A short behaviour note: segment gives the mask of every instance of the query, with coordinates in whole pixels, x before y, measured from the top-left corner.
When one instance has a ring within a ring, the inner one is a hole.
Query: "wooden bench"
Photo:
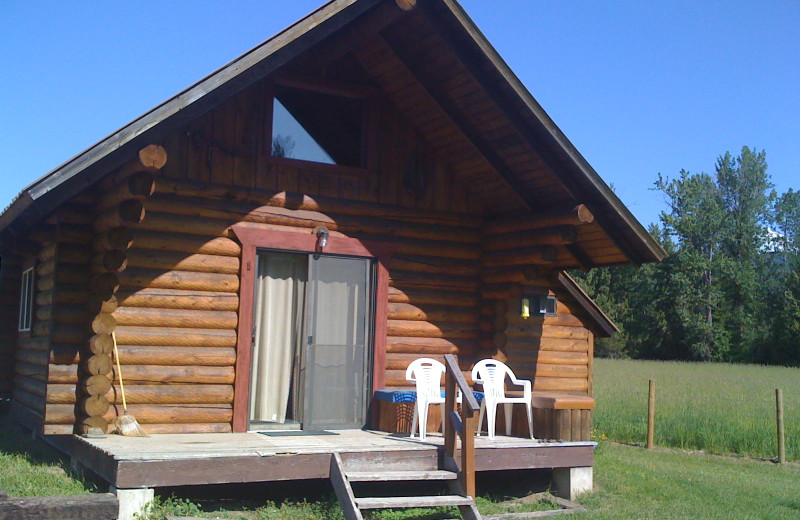
[[[543,440],[570,441],[591,441],[591,429],[595,402],[593,398],[586,396],[534,392],[532,399],[534,430],[535,438]],[[523,406],[515,406],[513,410],[512,425],[512,435],[521,436],[528,436],[527,421]],[[503,424],[503,407],[498,407],[498,426]]]

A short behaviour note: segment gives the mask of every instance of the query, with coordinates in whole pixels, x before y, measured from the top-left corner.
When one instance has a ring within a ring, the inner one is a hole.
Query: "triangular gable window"
[[[313,84],[298,86],[295,81],[289,84],[275,83],[272,111],[272,158],[296,160],[354,168],[366,168],[365,125],[366,101],[361,94],[353,94],[321,86],[317,89]]]

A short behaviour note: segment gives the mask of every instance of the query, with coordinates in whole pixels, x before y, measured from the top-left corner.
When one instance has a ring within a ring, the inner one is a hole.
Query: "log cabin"
[[[613,334],[616,327],[567,274],[567,270],[659,261],[666,255],[543,110],[454,0],[334,0],[109,136],[24,189],[0,216],[0,392],[11,393],[13,417],[45,437],[103,431],[122,413],[122,382],[129,411],[149,434],[229,434],[286,429],[314,431],[372,428],[408,432],[408,409],[374,399],[377,390],[408,388],[404,370],[414,358],[453,356],[468,385],[471,366],[483,357],[500,359],[533,385],[537,437],[554,441],[590,441],[593,339]],[[116,475],[108,480],[118,487],[156,487]]]

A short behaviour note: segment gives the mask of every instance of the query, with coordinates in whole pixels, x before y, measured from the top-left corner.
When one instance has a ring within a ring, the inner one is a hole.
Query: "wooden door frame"
[[[340,236],[330,236],[324,251],[317,251],[317,237],[314,231],[285,231],[268,228],[253,223],[241,222],[230,227],[242,247],[240,273],[239,300],[232,428],[232,432],[246,432],[248,425],[249,397],[251,373],[250,369],[256,261],[257,249],[271,249],[289,252],[334,254],[376,259],[375,320],[372,328],[374,337],[373,354],[372,390],[383,388],[385,380],[385,372],[389,274],[387,266],[394,248],[385,243]]]

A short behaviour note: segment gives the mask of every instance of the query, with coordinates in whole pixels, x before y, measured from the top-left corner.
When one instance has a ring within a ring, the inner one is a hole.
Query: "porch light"
[[[319,228],[316,233],[317,239],[317,247],[320,252],[326,247],[329,235],[328,229],[323,228]]]
[[[526,319],[530,318],[530,314],[531,298],[530,296],[523,296],[521,299],[521,307],[520,314],[523,319]]]

